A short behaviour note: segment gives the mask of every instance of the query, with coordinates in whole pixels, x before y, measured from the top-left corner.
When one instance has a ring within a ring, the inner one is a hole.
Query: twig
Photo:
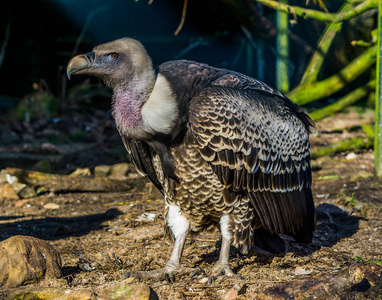
[[[178,27],[174,33],[174,34],[176,37],[182,28],[185,20],[187,8],[188,0],[184,0],[184,3],[182,12],[182,16],[181,21]]]
[[[378,0],[371,0],[365,1],[357,6],[349,12],[343,13],[327,13],[311,9],[302,8],[297,6],[293,6],[281,3],[277,1],[271,0],[254,0],[271,8],[291,14],[306,18],[311,18],[326,22],[343,22],[363,13],[368,10],[373,9],[378,7]]]

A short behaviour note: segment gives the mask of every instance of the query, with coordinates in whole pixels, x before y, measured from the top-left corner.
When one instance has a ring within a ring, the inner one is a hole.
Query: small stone
[[[116,164],[112,166],[110,172],[109,177],[117,179],[121,179],[125,178],[130,168],[128,164],[126,163],[119,163],[121,164]]]
[[[91,176],[91,172],[89,168],[79,168],[77,169],[69,175],[72,176],[77,176],[84,177]]]
[[[354,160],[359,156],[353,152],[349,152],[351,153],[347,154],[345,158],[347,159],[345,160]]]
[[[26,199],[33,198],[37,197],[37,194],[33,188],[28,186],[25,186],[18,194],[22,199]]]
[[[0,185],[0,200],[6,199],[13,200],[17,200],[20,198],[14,190],[11,184],[7,183],[3,183],[1,184]]]
[[[138,220],[142,220],[152,222],[153,220],[154,222],[156,218],[156,214],[154,213],[143,213],[142,215],[138,217]]]
[[[307,275],[312,273],[312,271],[310,270],[308,270],[303,267],[298,266],[298,267],[295,268],[294,273],[296,275]]]
[[[107,165],[99,165],[101,166],[96,166],[94,170],[94,174],[95,176],[104,177],[108,176],[110,174],[111,166]]]
[[[206,283],[208,281],[208,277],[203,277],[205,278],[202,278],[197,282],[202,283]]]
[[[231,299],[236,299],[239,295],[240,291],[242,288],[242,284],[236,284],[225,294],[226,295],[222,298],[226,300]]]
[[[16,193],[18,193],[27,186],[23,183],[19,183],[18,178],[15,176],[11,175],[7,173],[8,174],[5,174],[6,179],[9,184],[12,185],[13,188]]]
[[[60,207],[60,205],[55,203],[48,203],[44,205],[43,208],[46,209],[54,210],[55,209],[59,209]]]
[[[98,299],[103,300],[128,300],[132,299],[139,300],[155,300],[159,299],[157,295],[148,285],[144,284],[129,284],[123,283],[114,287],[109,285],[102,289],[98,295]]]
[[[45,241],[34,237],[22,236],[14,236],[6,240],[0,242],[0,286],[4,286],[9,288],[38,282],[44,279],[55,279],[61,277],[61,259],[59,253],[54,249],[52,245]]]

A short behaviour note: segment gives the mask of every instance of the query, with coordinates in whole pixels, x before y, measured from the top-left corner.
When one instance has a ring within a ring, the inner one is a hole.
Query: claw
[[[189,276],[192,277],[199,275],[201,273],[206,273],[204,271],[199,269],[200,270],[196,270]]]
[[[241,279],[240,276],[241,275],[236,275],[230,268],[228,264],[222,264],[224,263],[217,262],[211,270],[208,275],[209,275],[209,280],[208,278],[207,285],[213,284],[212,283],[220,276],[228,276],[233,277],[231,276],[236,276]]]

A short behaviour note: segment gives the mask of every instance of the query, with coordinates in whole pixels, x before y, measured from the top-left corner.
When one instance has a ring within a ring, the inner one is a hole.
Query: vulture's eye
[[[119,58],[119,54],[117,53],[112,53],[109,55],[113,60],[117,60]]]

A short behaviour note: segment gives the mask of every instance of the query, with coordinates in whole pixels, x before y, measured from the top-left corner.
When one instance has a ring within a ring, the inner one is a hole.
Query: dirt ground
[[[382,186],[373,177],[373,150],[363,150],[359,152],[348,152],[330,157],[323,157],[312,161],[313,171],[313,191],[317,212],[317,228],[312,243],[308,245],[296,243],[286,236],[290,252],[282,256],[269,254],[254,248],[247,256],[242,256],[232,246],[230,260],[234,272],[241,275],[244,279],[222,277],[207,286],[204,271],[209,270],[217,260],[220,246],[219,234],[204,233],[187,240],[182,261],[183,265],[203,271],[193,277],[186,275],[178,276],[174,283],[150,281],[146,282],[161,299],[229,299],[228,293],[233,288],[238,291],[237,299],[382,299]],[[28,235],[49,241],[61,254],[64,278],[49,284],[53,286],[68,289],[85,288],[97,294],[104,285],[113,285],[124,281],[124,275],[131,270],[151,270],[163,267],[169,257],[172,246],[171,241],[163,236],[164,215],[163,201],[149,184],[140,189],[134,188],[128,192],[106,192],[46,193],[34,198],[21,200],[3,200],[0,209],[0,241],[15,235]],[[311,139],[312,148],[321,147],[335,141],[362,134],[354,125],[370,121],[370,115],[365,114],[361,116],[352,112],[319,123],[320,135]],[[6,298],[18,289],[0,290],[0,297]],[[131,170],[128,176],[142,183],[142,179]],[[29,290],[42,287],[37,284],[26,286]],[[137,281],[129,278],[130,283]]]

